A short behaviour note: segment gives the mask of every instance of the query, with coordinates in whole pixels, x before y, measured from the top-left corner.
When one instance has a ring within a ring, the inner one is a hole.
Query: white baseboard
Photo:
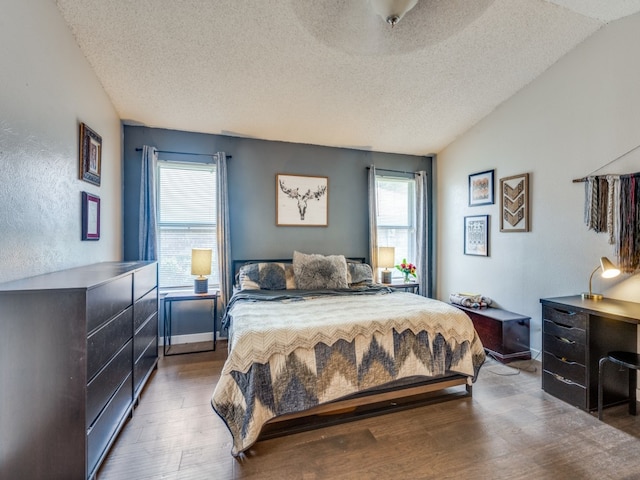
[[[201,342],[213,342],[213,334],[210,332],[204,332],[202,333],[182,335],[173,335],[171,338],[171,344],[174,345],[190,343]],[[164,338],[162,335],[159,339],[159,345],[162,346],[164,345]]]

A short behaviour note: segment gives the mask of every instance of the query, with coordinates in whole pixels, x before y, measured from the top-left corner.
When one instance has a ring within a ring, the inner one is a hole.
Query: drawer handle
[[[562,328],[569,329],[573,329],[574,327],[570,325],[555,321],[556,322],[551,322],[558,326]]]
[[[576,383],[561,376],[556,374],[552,374],[557,380],[568,385],[580,385]]]
[[[580,365],[579,362],[574,361],[570,360],[565,357],[559,357],[555,355],[553,355],[557,360],[565,364],[570,365]]]
[[[572,345],[577,343],[576,342],[563,337],[560,337],[556,336],[554,337],[563,343],[570,344]]]
[[[572,316],[576,315],[577,312],[571,311],[556,308],[553,310],[555,310],[563,314],[567,315]]]

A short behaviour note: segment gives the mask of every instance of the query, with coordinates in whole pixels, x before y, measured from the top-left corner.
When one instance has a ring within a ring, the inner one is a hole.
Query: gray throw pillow
[[[288,264],[271,262],[264,262],[245,265],[242,266],[239,273],[239,285],[241,290],[272,290],[291,289],[296,288],[293,276],[293,270],[292,265]]]
[[[357,287],[371,285],[373,284],[373,273],[369,264],[363,263],[347,262],[348,272],[348,281],[349,287]]]
[[[318,254],[306,254],[294,251],[293,258],[293,267],[296,284],[298,289],[308,290],[348,288],[347,275],[347,265],[344,255],[336,255],[326,256]]]

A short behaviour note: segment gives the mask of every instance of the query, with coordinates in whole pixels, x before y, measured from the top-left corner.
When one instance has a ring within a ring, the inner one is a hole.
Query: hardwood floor
[[[211,408],[210,399],[225,357],[226,343],[218,342],[218,351],[161,358],[158,369],[143,393],[141,402],[116,442],[98,475],[98,480],[197,479],[436,479],[455,478],[498,479],[640,479],[640,417],[628,416],[625,406],[605,409],[604,422],[542,392],[540,379],[540,363],[535,361],[513,362],[524,370],[519,372],[492,360],[487,361],[474,385],[473,398],[462,398],[340,425],[259,442],[240,461],[230,455],[230,436],[224,424]]]

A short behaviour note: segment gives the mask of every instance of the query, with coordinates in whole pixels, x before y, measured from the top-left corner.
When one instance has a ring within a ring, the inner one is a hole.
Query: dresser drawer
[[[585,387],[560,376],[547,371],[543,371],[542,380],[542,386],[544,391],[564,401],[581,409],[586,409],[586,393],[587,391]]]
[[[154,263],[135,271],[133,275],[133,284],[134,300],[138,299],[157,286],[157,264]]]
[[[137,361],[140,356],[151,341],[156,339],[158,334],[158,327],[157,314],[147,319],[147,321],[134,336],[134,351],[133,358],[134,362]]]
[[[113,281],[103,284],[91,289],[87,293],[87,332],[91,332],[107,321],[112,317],[132,304],[132,275],[126,275]]]
[[[151,370],[156,363],[158,356],[158,348],[156,339],[152,339],[142,354],[137,360],[134,365],[134,396],[137,398],[140,389],[145,379],[150,373]]]
[[[585,330],[587,323],[587,314],[583,312],[573,310],[569,307],[565,308],[559,307],[543,306],[543,319],[552,321],[555,323],[570,327],[577,328]]]
[[[134,321],[134,331],[136,331],[150,316],[158,311],[158,304],[157,289],[155,288],[134,303],[135,316]]]
[[[125,415],[132,405],[132,394],[133,390],[132,375],[130,374],[120,386],[107,405],[87,433],[87,464],[89,474],[95,473],[94,470],[103,454],[106,454],[106,449],[112,438],[126,419]]]
[[[585,344],[567,340],[545,333],[543,336],[543,348],[544,352],[550,353],[559,358],[564,358],[570,361],[585,364],[586,354],[586,349]]]
[[[543,369],[550,372],[558,375],[575,383],[586,386],[586,368],[584,364],[558,357],[550,353],[545,352],[543,356]]]
[[[130,340],[118,353],[95,377],[87,386],[87,406],[86,415],[87,425],[90,426],[107,403],[118,387],[131,371],[131,361],[132,341]]]
[[[123,312],[104,325],[99,329],[90,335],[87,340],[87,380],[91,379],[105,364],[132,336],[133,331],[132,324],[133,312],[131,306]]]

